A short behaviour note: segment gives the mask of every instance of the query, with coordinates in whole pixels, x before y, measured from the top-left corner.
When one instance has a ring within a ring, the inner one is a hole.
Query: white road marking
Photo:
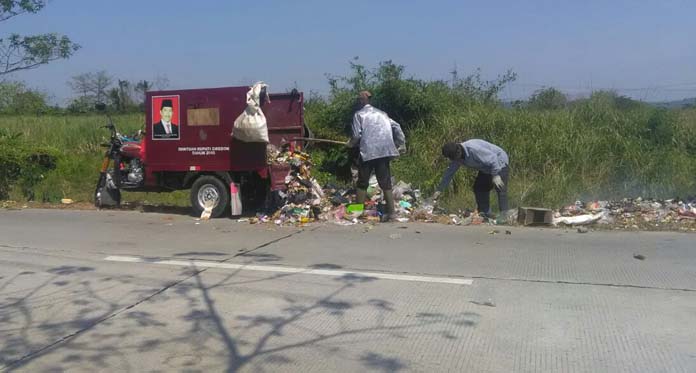
[[[472,285],[473,280],[456,278],[407,275],[394,274],[374,272],[362,272],[335,270],[316,269],[292,267],[251,265],[193,260],[153,260],[130,256],[109,256],[103,259],[109,261],[136,263],[142,263],[188,267],[189,266],[215,268],[234,269],[254,271],[307,274],[329,276],[343,276],[350,275],[392,280],[450,284],[463,285]]]

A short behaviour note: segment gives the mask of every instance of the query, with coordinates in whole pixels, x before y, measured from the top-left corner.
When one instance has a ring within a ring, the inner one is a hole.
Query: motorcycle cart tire
[[[195,180],[191,188],[190,199],[194,216],[200,216],[204,210],[206,201],[214,201],[214,206],[211,215],[212,219],[223,216],[229,207],[230,202],[229,187],[221,180],[214,176],[208,175],[204,175]]]
[[[106,185],[106,178],[103,176],[101,176],[97,183],[94,195],[94,203],[96,208],[100,209],[106,207],[120,207],[121,199],[121,194],[119,189],[109,189]]]

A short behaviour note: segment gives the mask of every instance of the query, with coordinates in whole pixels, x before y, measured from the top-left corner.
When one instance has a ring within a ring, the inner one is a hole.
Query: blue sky
[[[167,75],[171,88],[184,88],[241,85],[260,80],[268,81],[273,91],[283,91],[296,84],[301,90],[327,92],[326,74],[345,74],[348,69],[348,61],[357,55],[365,65],[372,66],[389,59],[406,66],[406,74],[425,79],[447,79],[455,64],[462,76],[480,67],[485,78],[493,78],[509,69],[518,73],[518,80],[501,95],[504,100],[524,97],[542,85],[557,87],[573,95],[584,95],[592,89],[613,88],[639,99],[654,101],[696,96],[696,1],[667,0],[651,1],[646,0],[468,1],[433,0],[427,1],[363,0],[345,1],[293,1],[257,0],[248,2],[200,0],[141,1],[53,0],[40,14],[22,16],[3,23],[1,33],[21,33],[61,32],[82,45],[82,49],[71,59],[13,75],[11,79],[20,80],[54,95],[61,104],[72,94],[66,83],[72,75],[104,69],[117,78],[130,80],[151,79],[158,74]]]

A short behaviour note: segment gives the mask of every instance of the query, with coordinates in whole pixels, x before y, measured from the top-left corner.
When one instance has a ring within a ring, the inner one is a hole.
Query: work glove
[[[492,181],[495,186],[498,190],[502,190],[502,189],[505,185],[502,179],[499,175],[495,175],[494,177],[493,175]]]

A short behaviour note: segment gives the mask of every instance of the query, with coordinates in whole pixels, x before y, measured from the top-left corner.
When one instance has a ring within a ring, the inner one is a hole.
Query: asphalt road
[[[184,215],[107,211],[0,210],[0,371],[228,372],[370,372],[696,372],[696,234],[601,232],[578,233],[574,230],[443,226],[424,224],[390,224],[373,227],[318,225],[298,229],[251,225],[224,219],[201,223]]]

